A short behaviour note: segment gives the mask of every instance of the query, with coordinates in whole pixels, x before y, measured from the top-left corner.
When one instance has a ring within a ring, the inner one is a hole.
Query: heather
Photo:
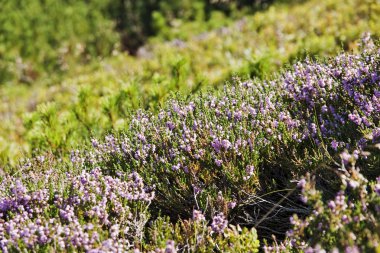
[[[371,41],[366,42],[366,47],[360,55],[342,54],[324,63],[306,61],[294,65],[293,69],[272,80],[261,82],[249,80],[244,81],[237,79],[218,94],[204,94],[190,101],[171,100],[158,114],[140,111],[133,117],[128,128],[124,133],[106,136],[103,140],[92,139],[93,150],[72,152],[71,158],[74,163],[86,166],[106,166],[113,170],[121,169],[128,171],[136,170],[157,186],[157,191],[162,187],[163,204],[173,203],[178,208],[172,208],[181,214],[188,212],[195,203],[194,194],[199,196],[199,205],[204,204],[213,205],[207,199],[207,192],[211,191],[215,196],[227,194],[228,198],[221,201],[226,203],[243,202],[245,197],[256,194],[262,187],[270,187],[271,183],[267,182],[260,187],[259,181],[280,170],[284,178],[278,175],[276,184],[285,184],[294,175],[315,169],[322,165],[328,166],[337,154],[345,149],[363,149],[378,140],[379,122],[379,96],[378,92],[379,72],[379,55],[376,48]],[[368,173],[375,173],[374,169],[369,169]],[[187,203],[177,202],[183,200]],[[174,186],[176,191],[172,192]]]
[[[100,251],[125,251],[132,247],[134,240],[141,239],[142,235],[142,230],[148,218],[146,210],[151,200],[154,196],[154,192],[144,188],[144,184],[138,174],[122,175],[118,179],[102,175],[101,169],[95,169],[89,172],[83,172],[76,176],[72,176],[68,172],[63,176],[65,180],[61,183],[53,170],[46,171],[47,174],[33,174],[34,178],[25,182],[21,179],[7,178],[3,179],[1,206],[1,248],[3,252],[13,251],[33,250],[42,251],[47,249],[62,252],[74,250],[87,251],[96,248]],[[39,183],[50,186],[40,189],[29,189],[24,183]],[[9,188],[9,192],[5,196],[5,188]]]
[[[186,98],[178,96],[168,101],[157,113],[141,109],[131,115],[130,123],[123,130],[110,133],[101,138],[91,138],[88,145],[79,146],[71,151],[69,162],[53,153],[34,156],[2,175],[0,206],[0,245],[3,251],[20,251],[159,252],[256,252],[261,249],[266,252],[375,252],[379,250],[380,166],[380,106],[380,52],[378,43],[367,34],[362,39],[358,53],[342,53],[334,57],[316,61],[311,59],[300,62],[267,80],[235,78],[221,90],[206,92]]]
[[[46,12],[48,17],[58,10],[73,16],[71,22],[66,22],[66,16],[55,15],[51,22],[44,22],[45,15],[39,15],[38,8],[27,17],[15,20],[18,28],[30,25],[28,19],[35,20],[35,26],[25,35],[28,39],[7,35],[1,56],[6,62],[6,68],[17,76],[9,81],[3,81],[0,88],[1,102],[0,110],[3,122],[0,128],[0,155],[2,163],[15,165],[20,157],[27,156],[38,151],[52,151],[57,155],[64,155],[76,146],[89,141],[91,137],[100,137],[113,130],[123,130],[130,122],[130,115],[140,108],[156,111],[178,91],[185,96],[212,88],[218,89],[234,77],[267,79],[281,69],[309,56],[315,58],[338,54],[341,49],[357,51],[357,42],[363,32],[370,31],[378,37],[379,7],[376,1],[311,1],[262,1],[264,8],[252,6],[252,1],[223,1],[223,5],[215,3],[207,12],[201,1],[164,1],[172,4],[164,4],[155,11],[152,29],[157,33],[151,35],[145,34],[146,40],[134,56],[124,51],[118,42],[122,33],[130,33],[116,28],[117,22],[102,12],[111,3],[107,1],[89,1],[88,6],[78,3],[67,3],[60,9],[61,2],[51,5]],[[142,3],[134,3],[138,19],[144,17]],[[16,56],[20,45],[27,48],[26,52],[31,52],[30,56]],[[57,69],[50,67],[50,60],[44,59],[46,53],[57,61]],[[61,28],[59,34],[52,33],[56,25]],[[10,12],[3,16],[8,21]],[[29,9],[25,7],[17,12],[22,12]],[[39,72],[38,77],[33,78],[35,72]],[[40,1],[27,1],[35,4]],[[93,5],[94,11],[88,14]],[[43,40],[53,43],[47,45]],[[13,6],[11,1],[7,5]]]
[[[379,250],[379,197],[380,177],[373,181],[369,181],[364,177],[356,163],[360,156],[364,156],[368,157],[370,153],[366,152],[350,154],[346,152],[341,155],[342,161],[341,166],[337,167],[340,171],[339,175],[341,182],[341,187],[334,197],[328,200],[323,201],[322,196],[323,192],[316,188],[316,181],[315,177],[309,174],[299,182],[298,186],[302,193],[302,198],[304,202],[311,206],[313,210],[307,218],[301,220],[296,214],[290,218],[292,229],[287,231],[285,242],[277,243],[263,247],[265,252],[292,251],[290,250],[296,248],[300,251],[309,252],[321,252],[328,248],[332,252],[374,252]]]
[[[277,1],[249,0],[227,1],[189,0],[107,1],[49,1],[32,0],[28,1],[9,1],[0,5],[0,89],[0,252],[137,252],[163,253],[188,252],[334,252],[380,252],[380,42],[378,37],[379,5],[375,0]]]

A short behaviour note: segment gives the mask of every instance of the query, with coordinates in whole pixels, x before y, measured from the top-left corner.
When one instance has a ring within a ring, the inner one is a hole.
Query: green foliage
[[[180,252],[242,252],[249,252],[253,253],[259,251],[259,243],[255,229],[240,228],[240,226],[235,226],[231,225],[221,234],[213,233],[211,227],[207,226],[207,221],[203,220],[198,221],[193,219],[185,220],[181,220],[174,224],[168,219],[162,218],[157,218],[148,230],[148,234],[144,248],[144,249],[148,251],[160,249],[164,249],[168,242],[173,241],[176,247],[180,249]]]
[[[193,28],[202,31],[213,28],[204,24],[207,19],[206,14],[214,15],[214,10],[219,7],[205,0],[190,1],[156,0],[141,1],[127,0],[114,1],[108,0],[70,1],[62,0],[30,0],[10,1],[2,0],[0,12],[0,83],[11,82],[32,83],[53,74],[59,78],[68,71],[71,65],[85,64],[110,55],[117,50],[125,50],[135,54],[140,46],[152,35],[158,35],[163,39],[173,39],[176,33],[169,32],[171,27],[175,27],[182,23],[193,21]],[[224,12],[229,11],[231,3],[224,3]],[[217,19],[216,27],[221,25]],[[253,5],[249,8],[255,9]]]
[[[0,20],[0,64],[1,70],[0,83],[14,79],[30,83],[45,73],[62,72],[73,62],[84,63],[90,57],[110,55],[119,36],[113,30],[114,23],[103,15],[102,11],[108,2],[95,0],[87,2],[79,1],[48,0],[44,1],[36,0],[22,1],[1,1]]]

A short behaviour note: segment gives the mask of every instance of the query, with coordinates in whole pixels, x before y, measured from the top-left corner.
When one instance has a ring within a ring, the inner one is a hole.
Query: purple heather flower
[[[358,247],[356,246],[348,246],[347,248],[346,246],[345,253],[360,253],[360,251]]]
[[[335,140],[334,139],[331,143],[332,150],[333,148],[336,152],[338,147],[339,147],[339,143]]]
[[[225,139],[221,141],[218,139],[214,139],[211,144],[215,151],[218,153],[222,150],[222,148],[226,150],[230,149],[232,145],[230,141]]]
[[[377,139],[380,139],[380,128],[379,127],[375,128],[372,132],[372,137],[374,143]]]
[[[380,177],[378,177],[377,180],[377,182],[374,188],[375,192],[379,197],[380,195]]]
[[[308,200],[307,196],[301,195],[300,199],[302,203],[305,203],[306,204]]]
[[[91,139],[91,143],[93,147],[94,148],[98,148],[99,146],[99,142],[94,138]]]
[[[214,139],[214,140],[211,144],[214,149],[217,153],[219,153],[222,147],[222,145],[220,141],[218,139]]]
[[[288,237],[292,237],[294,234],[294,230],[290,229],[286,232],[286,236]]]
[[[223,161],[219,159],[215,159],[215,164],[219,167],[222,165]]]
[[[223,140],[222,140],[221,144],[224,149],[227,150],[231,147],[231,142],[225,139]]]
[[[169,122],[166,123],[166,125],[169,130],[173,130],[175,127],[174,123],[169,121]]]
[[[225,218],[224,214],[223,213],[219,213],[213,217],[213,220],[211,226],[212,230],[217,233],[223,233],[223,231],[227,228],[228,222]]]
[[[311,247],[307,247],[309,248],[306,248],[304,252],[307,253],[314,253],[314,249]]]
[[[236,206],[236,202],[234,201],[228,203],[228,208],[230,209],[234,209]]]
[[[340,154],[342,155],[340,155],[342,160],[345,165],[347,165],[351,159],[353,157],[346,151],[345,151]]]
[[[192,186],[194,191],[195,196],[196,195],[200,193],[201,191],[202,193],[202,188],[197,186],[193,184]]]
[[[358,187],[359,187],[360,183],[359,182],[352,179],[348,181],[348,185],[352,188],[355,189]]]
[[[252,176],[255,170],[255,167],[253,165],[249,165],[246,167],[246,171],[247,175]]]
[[[335,210],[336,206],[335,202],[332,200],[330,200],[328,204],[328,206],[333,212]]]
[[[317,133],[317,125],[314,123],[313,122],[310,126],[310,129],[313,135]]]
[[[166,246],[165,253],[176,253],[177,251],[175,246],[175,242],[172,240],[168,240],[166,244]]]
[[[178,162],[178,164],[172,166],[172,170],[174,171],[178,171],[181,167],[181,166]]]
[[[205,219],[205,217],[201,211],[197,210],[194,209],[193,212],[193,220],[196,221],[204,221]]]
[[[242,83],[242,86],[246,88],[252,87],[253,86],[253,82],[251,81],[246,81]]]
[[[353,158],[357,160],[359,157],[360,151],[356,149],[356,150],[353,151],[352,156],[355,157]]]
[[[358,125],[360,125],[362,122],[362,118],[356,113],[352,114],[351,112],[348,116],[348,119]]]
[[[326,250],[323,249],[320,244],[317,244],[314,248],[314,253],[326,253]]]
[[[244,179],[245,181],[251,178],[251,177],[254,173],[255,169],[253,165],[249,165],[247,166],[245,172],[246,170],[246,176],[243,177],[243,181]]]
[[[240,111],[238,111],[234,113],[234,119],[237,121],[241,120],[243,116],[242,112]]]
[[[342,217],[342,221],[345,225],[346,224],[349,222],[349,219],[347,215],[343,215]]]
[[[306,183],[307,183],[305,179],[304,178],[302,179],[297,183],[297,187],[301,189],[302,191],[306,185]]]
[[[335,203],[336,205],[341,207],[342,209],[346,209],[347,207],[346,201],[345,200],[345,196],[343,191],[339,191],[335,198]]]

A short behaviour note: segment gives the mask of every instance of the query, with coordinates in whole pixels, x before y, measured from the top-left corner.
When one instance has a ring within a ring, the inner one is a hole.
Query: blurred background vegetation
[[[196,21],[202,23],[212,19],[213,15],[219,15],[230,18],[234,18],[243,10],[250,12],[260,9],[268,5],[270,1],[251,0],[232,1],[188,0],[181,1],[169,0],[148,0],[144,1],[124,0],[89,0],[85,1],[63,0],[17,0],[11,1],[1,0],[0,31],[0,54],[1,58],[0,71],[0,81],[4,82],[14,79],[28,83],[32,82],[45,73],[60,72],[64,71],[69,63],[75,62],[86,63],[93,57],[103,57],[110,56],[114,50],[127,51],[134,56],[139,48],[152,36],[157,36],[163,39],[173,39],[176,34],[171,33],[170,29],[190,21]],[[200,31],[215,26],[214,21],[199,30]]]
[[[182,0],[140,0],[82,0],[0,0],[0,117],[2,121],[0,128],[0,164],[15,163],[17,159],[33,151],[65,152],[88,141],[91,136],[100,136],[109,131],[122,129],[127,126],[129,114],[137,108],[156,110],[168,98],[178,92],[186,95],[211,87],[217,87],[235,75],[260,79],[272,75],[282,68],[308,56],[316,58],[337,53],[341,50],[355,50],[358,38],[365,32],[372,32],[375,38],[379,36],[380,6],[378,0],[277,0]]]

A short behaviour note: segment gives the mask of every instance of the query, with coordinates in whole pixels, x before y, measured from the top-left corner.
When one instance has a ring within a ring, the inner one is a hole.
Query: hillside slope
[[[267,252],[341,251],[352,252],[374,252],[379,249],[380,208],[380,48],[368,37],[364,37],[359,54],[344,53],[321,62],[308,60],[299,62],[276,78],[263,81],[238,79],[218,92],[191,96],[187,99],[174,99],[166,102],[158,114],[141,110],[132,115],[129,125],[120,133],[111,134],[99,139],[91,139],[91,146],[82,145],[80,149],[71,152],[70,161],[48,154],[30,159],[7,174],[1,173],[0,203],[0,248],[4,251],[93,251],[112,252],[118,251],[151,252],[257,252],[267,239],[276,240],[273,245],[262,247]]]
[[[140,57],[136,58],[123,54],[101,60],[92,66],[74,67],[71,75],[62,82],[46,79],[29,87],[23,86],[0,86],[1,102],[0,111],[3,121],[0,131],[1,146],[0,150],[2,163],[14,162],[23,154],[29,154],[33,150],[60,152],[69,150],[92,136],[100,136],[109,131],[122,129],[129,123],[129,112],[141,107],[155,110],[174,93],[180,92],[185,95],[195,93],[203,88],[218,86],[236,74],[244,78],[249,77],[263,78],[297,59],[303,59],[308,55],[318,57],[333,54],[342,49],[355,49],[357,40],[363,32],[370,31],[377,37],[380,7],[376,2],[355,0],[343,1],[321,1],[312,0],[292,3],[276,3],[268,9],[257,13],[229,26],[181,41],[177,40],[166,43],[153,42],[140,51]]]

